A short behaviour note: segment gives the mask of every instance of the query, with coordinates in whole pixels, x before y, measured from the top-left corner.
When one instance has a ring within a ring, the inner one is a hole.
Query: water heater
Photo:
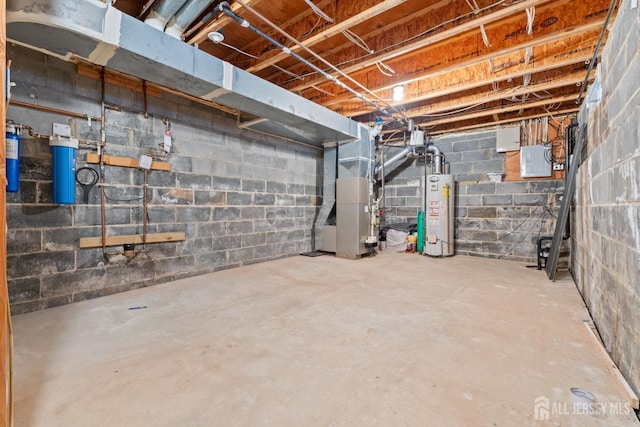
[[[433,256],[450,256],[454,255],[454,227],[455,219],[454,215],[455,185],[454,180],[452,175],[427,175],[425,184],[426,202],[426,210],[424,216],[425,225],[423,254]]]

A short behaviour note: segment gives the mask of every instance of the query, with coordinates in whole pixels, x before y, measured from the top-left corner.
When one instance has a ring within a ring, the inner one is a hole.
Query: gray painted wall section
[[[180,231],[187,233],[185,242],[150,244],[146,253],[140,253],[130,262],[116,255],[104,258],[101,249],[78,249],[78,238],[100,236],[100,211],[98,186],[92,190],[88,204],[83,204],[81,188],[76,184],[76,205],[67,206],[53,205],[51,198],[51,158],[48,141],[30,138],[23,132],[19,193],[8,193],[7,215],[9,231],[7,265],[9,293],[14,314],[60,305],[219,270],[298,254],[312,249],[313,225],[321,203],[322,151],[280,139],[237,128],[235,118],[181,97],[163,92],[162,98],[148,97],[149,118],[140,113],[108,110],[106,117],[107,154],[136,157],[158,148],[164,131],[163,118],[170,118],[174,136],[170,172],[150,171],[149,176],[149,233]],[[75,65],[22,47],[9,46],[8,56],[12,61],[13,99],[99,116],[100,82],[75,74]],[[142,172],[137,169],[105,167],[106,194],[108,198],[107,229],[109,235],[138,234],[142,232]],[[73,135],[84,141],[99,141],[100,123],[11,105],[8,110],[7,118],[33,127],[36,132],[49,135],[53,122],[71,125]],[[143,109],[143,94],[107,84],[106,101],[136,112]],[[87,148],[78,152],[78,167],[84,166]]]
[[[318,145],[329,142],[348,141],[357,136],[356,122],[237,68],[126,15],[108,4],[87,0],[65,0],[56,2],[54,6],[43,5],[35,0],[9,0],[7,7],[7,36],[9,40],[68,59],[75,56],[96,64],[159,84],[270,120],[286,128],[286,134],[280,136],[290,138],[293,130],[297,141]],[[272,131],[277,132],[279,126],[271,126]]]
[[[536,242],[538,237],[552,235],[564,183],[558,180],[544,180],[509,182],[489,182],[487,172],[505,173],[505,153],[496,152],[496,133],[492,131],[464,133],[435,138],[431,141],[446,155],[446,170],[453,174],[456,181],[455,216],[455,242],[457,254],[507,259],[535,263],[537,259]],[[415,222],[418,212],[422,204],[422,180],[425,164],[421,161],[410,159],[395,165],[392,170],[386,171],[388,183],[386,189],[387,223]],[[390,157],[401,148],[391,148],[386,156]]]
[[[573,254],[573,275],[608,351],[636,393],[640,393],[640,127],[640,43],[638,36],[640,29],[640,8],[630,9],[630,1],[622,1],[602,55],[600,79],[602,83],[603,97],[600,103],[582,111],[583,123],[588,122],[587,157],[578,170],[577,180],[573,242],[575,247],[581,248]]]

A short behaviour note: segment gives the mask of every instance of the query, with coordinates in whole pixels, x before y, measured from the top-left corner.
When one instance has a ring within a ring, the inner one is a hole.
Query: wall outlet
[[[553,166],[553,170],[557,171],[561,171],[564,170],[564,163],[555,163],[554,161]]]

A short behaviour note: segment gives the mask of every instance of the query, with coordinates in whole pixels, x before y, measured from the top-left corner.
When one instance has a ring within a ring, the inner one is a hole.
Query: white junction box
[[[552,173],[552,167],[550,153],[550,147],[546,147],[543,145],[532,145],[530,146],[522,146],[520,152],[520,169],[522,178],[543,177],[550,177]]]
[[[71,127],[68,125],[56,123],[53,123],[52,130],[52,135],[66,138],[70,138],[71,136]]]
[[[497,152],[517,151],[520,150],[520,126],[516,127],[498,128],[496,132],[497,148]]]

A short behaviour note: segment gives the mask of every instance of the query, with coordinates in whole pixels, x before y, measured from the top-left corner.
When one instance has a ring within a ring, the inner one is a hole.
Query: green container
[[[419,253],[422,253],[424,249],[424,211],[420,210],[418,213],[417,220],[417,246],[416,248]]]

